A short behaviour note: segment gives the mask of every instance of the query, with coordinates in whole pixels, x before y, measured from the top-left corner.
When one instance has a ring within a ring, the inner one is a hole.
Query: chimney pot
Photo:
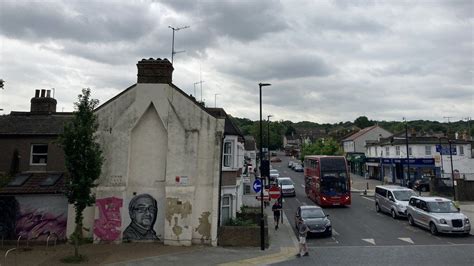
[[[35,93],[35,97],[32,98],[30,102],[31,104],[30,108],[30,112],[35,113],[55,113],[56,111],[57,101],[54,99],[50,97],[50,90],[46,91],[47,90],[41,90],[41,96],[40,94],[40,90],[36,90]],[[47,91],[47,97],[44,96]]]
[[[45,89],[42,89],[41,92],[41,97],[45,97]]]
[[[40,95],[40,90],[36,89],[38,90],[35,90],[35,98],[38,98]]]
[[[47,91],[46,97],[49,98],[50,98],[51,92],[51,90],[47,90],[46,93]]]

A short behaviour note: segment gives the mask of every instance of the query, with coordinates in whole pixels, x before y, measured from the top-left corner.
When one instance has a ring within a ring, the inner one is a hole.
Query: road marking
[[[295,198],[298,203],[301,204],[300,200],[297,198]]]
[[[336,244],[339,244],[339,241],[336,240],[334,236],[332,238],[333,242],[334,240]]]
[[[375,240],[373,239],[362,239],[362,240],[372,244],[372,245],[376,245],[375,242]]]
[[[411,244],[415,244],[414,243],[411,238],[398,238],[399,240],[407,242]]]
[[[332,229],[333,235],[338,236],[340,235],[337,231],[333,229],[333,231]]]
[[[302,183],[301,186],[302,188],[306,188],[305,187]]]
[[[369,200],[375,202],[375,200],[373,199],[362,196],[362,198],[367,199],[365,200]]]

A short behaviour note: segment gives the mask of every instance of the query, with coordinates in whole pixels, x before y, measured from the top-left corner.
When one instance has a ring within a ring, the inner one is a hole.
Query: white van
[[[392,218],[396,219],[398,217],[407,217],[407,212],[406,210],[411,196],[417,196],[417,193],[411,189],[404,187],[393,185],[386,185],[384,186],[376,186],[375,193],[375,208],[377,212],[385,212],[391,214]]]

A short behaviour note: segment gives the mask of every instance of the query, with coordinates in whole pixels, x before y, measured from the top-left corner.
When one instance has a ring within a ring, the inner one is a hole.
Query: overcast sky
[[[268,82],[273,86],[263,88],[263,115],[273,114],[273,120],[311,121],[321,123],[336,123],[342,121],[352,121],[363,114],[373,120],[401,121],[403,116],[410,120],[420,119],[446,121],[443,117],[452,117],[452,121],[474,116],[474,17],[474,1],[424,1],[273,1],[251,0],[229,1],[129,1],[45,1],[1,0],[0,5],[0,78],[6,81],[4,90],[0,90],[0,114],[7,114],[11,111],[28,111],[35,89],[55,89],[55,97],[58,101],[58,110],[71,111],[82,88],[91,88],[93,96],[103,103],[136,82],[136,63],[143,58],[171,58],[172,31],[169,27],[191,26],[175,33],[175,50],[184,52],[175,55],[173,83],[187,93],[194,95],[194,83],[203,80],[202,89],[197,85],[197,99],[203,98],[209,107],[222,107],[231,115],[255,120],[259,118],[258,82]]]

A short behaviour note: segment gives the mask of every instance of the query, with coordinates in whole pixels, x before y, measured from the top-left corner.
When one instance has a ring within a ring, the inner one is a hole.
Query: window
[[[464,146],[460,145],[459,148],[459,155],[463,156],[464,154]]]
[[[29,174],[21,174],[17,176],[6,185],[8,186],[22,186],[28,179],[31,175]]]
[[[224,167],[232,167],[232,141],[226,141],[224,144]]]
[[[390,147],[385,147],[385,153],[387,157],[390,156]]]
[[[408,153],[411,157],[412,153],[412,147],[409,147],[408,149]]]
[[[400,146],[396,146],[396,155],[399,156],[400,154]]]
[[[47,164],[48,146],[47,144],[32,144],[31,147],[31,153],[30,164],[33,165],[45,165]]]
[[[251,193],[251,185],[247,184],[245,184],[244,187],[244,195],[252,194]]]
[[[432,154],[431,151],[431,146],[425,146],[425,155],[431,155]]]
[[[43,180],[40,184],[40,186],[53,186],[62,176],[62,174],[60,173],[56,174],[49,174],[47,178]]]
[[[231,218],[231,195],[224,195],[222,198],[222,214],[221,212],[222,218],[222,224],[224,224],[228,221],[227,220]]]

